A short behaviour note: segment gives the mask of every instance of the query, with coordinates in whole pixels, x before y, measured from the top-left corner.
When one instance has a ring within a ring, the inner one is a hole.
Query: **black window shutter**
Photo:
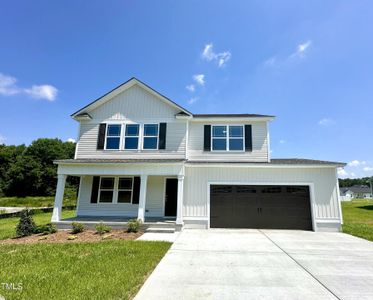
[[[159,134],[159,149],[166,149],[166,135],[167,127],[167,123],[160,123]]]
[[[91,203],[97,203],[98,199],[98,195],[99,187],[100,177],[98,176],[94,176],[93,179],[91,195]]]
[[[105,123],[101,123],[99,126],[98,136],[97,143],[97,150],[100,150],[104,149],[105,140],[106,130],[106,125]]]
[[[204,151],[211,151],[211,125],[204,125]]]
[[[132,202],[133,204],[137,204],[139,203],[140,187],[141,181],[140,177],[134,177],[133,192],[133,197]]]
[[[252,126],[250,125],[245,125],[245,151],[252,151]]]

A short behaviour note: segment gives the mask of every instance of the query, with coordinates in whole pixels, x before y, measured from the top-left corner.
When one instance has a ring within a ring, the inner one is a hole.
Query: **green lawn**
[[[54,197],[31,197],[27,196],[29,197],[1,197],[0,200],[0,208],[1,206],[12,207],[52,207],[54,204]],[[75,206],[76,204],[76,197],[71,197],[65,196],[63,203],[64,206]]]
[[[373,241],[373,200],[356,199],[350,202],[342,202],[343,217],[344,223],[343,228],[343,232],[366,239],[372,241]]]
[[[170,243],[162,242],[128,241],[104,241],[95,243],[12,245],[6,245],[0,246],[0,274],[1,282],[12,283],[16,284],[21,283],[23,287],[22,291],[13,291],[5,290],[0,284],[0,294],[10,299],[125,299],[132,298],[141,286],[148,275],[155,267],[170,247]]]
[[[14,218],[10,218],[0,219],[0,240],[13,237],[15,236],[15,228],[19,220],[19,217],[12,217]],[[35,221],[37,225],[41,225],[45,224],[50,223],[51,219],[52,213],[38,213],[34,215],[33,216]],[[75,215],[75,211],[73,210],[64,210],[62,213],[62,218],[67,218],[76,216]]]

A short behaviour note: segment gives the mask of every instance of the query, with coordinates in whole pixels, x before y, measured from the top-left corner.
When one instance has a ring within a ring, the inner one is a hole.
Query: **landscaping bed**
[[[26,244],[49,243],[65,243],[88,242],[97,242],[105,240],[132,240],[136,239],[144,233],[142,232],[126,232],[123,230],[112,230],[111,232],[103,234],[99,234],[94,230],[86,230],[80,233],[76,234],[72,234],[70,230],[61,230],[57,232],[50,234],[36,234],[29,236],[17,238],[12,238],[0,241],[0,245],[5,244]]]

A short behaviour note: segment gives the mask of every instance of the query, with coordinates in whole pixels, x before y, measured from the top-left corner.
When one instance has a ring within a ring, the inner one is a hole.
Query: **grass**
[[[15,228],[19,220],[19,217],[12,217],[14,218],[10,218],[0,219],[0,240],[14,237],[15,235]],[[33,217],[37,225],[41,225],[45,224],[50,223],[51,219],[52,213],[38,213],[33,215]],[[76,216],[75,215],[75,211],[71,210],[64,210],[62,213],[62,218],[67,218]]]
[[[0,200],[0,207],[53,207],[54,203],[54,197],[50,196],[40,197],[32,197],[26,196],[28,197],[1,197]],[[66,197],[65,197],[63,201],[63,205],[66,206],[75,206],[76,204],[76,198]]]
[[[155,267],[170,247],[170,243],[162,242],[128,241],[106,241],[96,243],[13,245],[0,246],[0,277],[2,282],[22,284],[22,291],[6,290],[0,284],[0,294],[10,299],[128,299],[134,296],[145,280],[147,276]]]
[[[343,228],[343,232],[359,237],[372,241],[373,241],[373,200],[357,199],[350,202],[342,202],[343,217],[344,223],[342,227]]]

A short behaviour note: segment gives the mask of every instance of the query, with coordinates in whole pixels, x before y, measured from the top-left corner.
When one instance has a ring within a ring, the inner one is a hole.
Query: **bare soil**
[[[25,244],[48,243],[65,243],[88,242],[98,242],[108,240],[132,240],[136,239],[141,236],[143,232],[132,233],[128,233],[123,230],[113,230],[109,233],[106,233],[102,235],[98,234],[95,230],[86,230],[80,233],[76,234],[72,234],[70,230],[59,230],[58,232],[51,234],[46,235],[40,234],[35,234],[30,236],[18,238],[13,238],[0,241],[0,245],[3,244]]]

